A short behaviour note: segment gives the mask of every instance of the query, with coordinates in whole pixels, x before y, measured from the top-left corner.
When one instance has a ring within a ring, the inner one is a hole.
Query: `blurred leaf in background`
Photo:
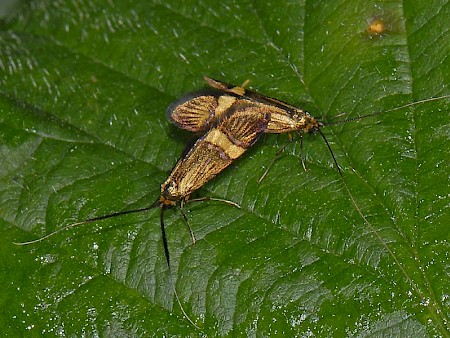
[[[167,234],[173,265],[172,278],[185,310],[201,329],[190,326],[176,303],[162,248],[158,210],[104,221],[76,228],[34,245],[19,247],[12,243],[34,239],[76,221],[117,211],[147,206],[159,195],[159,188],[192,136],[169,124],[165,116],[166,107],[181,94],[203,87],[203,74],[237,85],[250,78],[250,88],[304,108],[327,122],[370,113],[388,110],[411,102],[450,93],[450,35],[448,28],[450,5],[441,1],[246,1],[86,1],[39,0],[22,2],[1,21],[0,46],[0,326],[4,335],[17,336],[49,334],[63,336],[259,335],[282,334],[289,336],[449,336],[450,301],[449,100],[435,101],[356,122],[322,128],[344,173],[341,178],[322,139],[312,134],[290,144],[260,185],[256,182],[287,139],[286,135],[265,135],[249,152],[199,192],[199,196],[213,196],[241,203],[242,210],[212,202],[188,205],[186,210],[198,242],[193,246],[185,225],[176,209],[167,213]],[[377,35],[369,29],[374,19],[384,22],[384,31]],[[300,166],[303,157],[308,171]]]

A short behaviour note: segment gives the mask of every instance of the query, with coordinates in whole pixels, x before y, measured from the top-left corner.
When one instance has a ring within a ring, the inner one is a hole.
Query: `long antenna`
[[[167,208],[164,204],[161,208],[160,215],[160,222],[161,232],[164,250],[164,253],[166,258],[167,264],[169,271],[171,270],[170,261],[170,257],[169,252],[168,245],[165,228],[164,219],[164,213]]]
[[[325,136],[320,129],[317,129],[317,132],[321,135],[325,142],[330,152],[334,162],[337,168],[340,175],[340,176],[344,176],[343,175],[335,157],[331,147]]]
[[[34,240],[23,242],[13,242],[13,244],[21,246],[38,243],[47,239],[57,234],[80,225],[91,223],[97,221],[115,217],[124,215],[129,214],[147,211],[154,208],[159,206],[158,201],[147,207],[136,209],[117,212],[105,215],[87,219],[79,222],[73,223],[57,230],[46,235],[40,238]]]
[[[332,125],[337,125],[352,121],[354,121],[373,116],[381,114],[383,114],[395,111],[409,107],[425,103],[439,100],[447,98],[450,98],[450,93],[449,95],[445,95],[437,97],[429,98],[409,103],[389,110],[377,112],[360,116],[343,120],[324,124],[325,125],[327,126]]]
[[[177,292],[175,286],[172,276],[172,272],[170,262],[170,257],[167,238],[166,235],[164,220],[164,212],[168,207],[162,204],[160,214],[160,221],[161,233],[166,261],[168,268],[169,276],[173,291],[177,302],[179,306],[184,317],[188,320],[190,324],[194,326],[196,329],[201,330],[201,328],[191,319],[187,313],[184,308]],[[183,217],[187,223],[186,216],[182,213]],[[189,224],[189,231],[191,232],[191,236],[193,236]]]

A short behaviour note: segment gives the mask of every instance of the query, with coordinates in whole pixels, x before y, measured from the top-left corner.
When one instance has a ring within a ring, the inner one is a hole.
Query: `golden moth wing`
[[[265,112],[261,112],[255,111],[255,106],[251,104],[233,106],[228,110],[226,116],[221,120],[202,137],[198,139],[185,156],[179,160],[168,179],[161,186],[161,192],[164,197],[171,200],[177,200],[185,198],[208,182],[232,163],[236,159],[244,153],[249,146],[255,142],[260,135],[266,129],[270,115]],[[233,130],[239,128],[242,130]]]
[[[298,108],[283,101],[267,96],[261,94],[257,92],[238,86],[231,85],[221,81],[204,76],[203,78],[208,85],[213,88],[223,92],[235,95],[243,99],[246,99],[278,108],[286,113],[295,113],[302,110]]]
[[[237,97],[239,101],[253,102],[255,105],[257,104],[267,110],[270,110],[270,120],[265,133],[285,133],[302,129],[308,122],[309,114],[303,110],[278,99],[272,98],[244,88],[225,83],[205,76],[204,79],[207,83],[207,84],[213,88]]]
[[[162,195],[167,198],[173,200],[183,199],[201,187],[231,164],[233,160],[225,155],[223,151],[219,146],[209,143],[202,138],[198,140],[184,158],[180,159],[169,177],[162,186]]]
[[[223,92],[211,89],[200,90],[186,95],[177,100],[170,105],[167,110],[167,118],[179,128],[198,133],[203,132],[211,128],[216,122],[235,101],[236,97],[224,94]]]
[[[246,100],[240,100],[227,112],[227,116],[217,125],[217,129],[221,130],[233,143],[244,148],[250,147],[257,139],[261,133],[265,132],[271,119],[272,107]]]

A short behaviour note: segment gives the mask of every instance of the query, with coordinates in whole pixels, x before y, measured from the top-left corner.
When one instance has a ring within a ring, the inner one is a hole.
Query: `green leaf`
[[[0,264],[0,325],[5,335],[116,336],[230,335],[263,336],[280,333],[286,336],[450,336],[450,277],[449,99],[441,99],[360,120],[322,128],[343,173],[340,177],[321,135],[305,135],[302,142],[291,142],[260,185],[256,182],[288,139],[286,135],[265,135],[243,157],[199,191],[197,196],[213,196],[239,202],[241,210],[218,202],[191,203],[184,207],[198,242],[193,246],[186,225],[175,208],[164,215],[173,271],[167,269],[159,224],[159,210],[119,217],[77,227],[33,245],[17,246],[12,243],[35,239],[76,221],[113,212],[148,206],[158,198],[161,184],[193,135],[170,125],[165,116],[166,107],[181,94],[203,87],[203,74],[239,85],[249,78],[253,89],[301,107],[329,122],[392,109],[418,100],[450,94],[450,35],[447,29],[450,7],[444,2],[415,0],[406,2],[332,1],[63,1],[25,1],[0,27],[0,154]],[[384,21],[386,30],[380,35],[371,34],[367,28],[376,17]],[[176,302],[173,285],[188,316],[201,328],[191,325]]]

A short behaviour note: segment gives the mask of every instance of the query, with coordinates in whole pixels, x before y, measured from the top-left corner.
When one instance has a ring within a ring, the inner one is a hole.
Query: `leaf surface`
[[[75,228],[32,246],[16,246],[12,243],[35,239],[76,221],[117,211],[149,206],[159,195],[160,186],[193,135],[170,125],[165,116],[166,107],[179,96],[203,86],[203,74],[238,85],[250,78],[252,90],[301,106],[326,123],[391,109],[419,100],[450,94],[450,34],[444,28],[450,16],[449,3],[433,1],[383,2],[376,4],[366,1],[224,1],[48,1],[25,1],[1,24],[0,41],[0,232],[1,326],[6,334],[17,335],[50,333],[62,336],[234,335],[263,336],[282,333],[286,336],[450,336],[449,244],[450,240],[449,183],[449,99],[437,100],[348,123],[326,126],[322,129],[344,174],[340,177],[321,135],[304,135],[303,142],[291,142],[260,184],[256,182],[288,139],[286,135],[265,135],[243,157],[199,191],[197,196],[211,196],[239,202],[241,210],[218,202],[190,203],[185,209],[198,242],[193,246],[185,224],[176,209],[164,214],[173,272],[168,273],[161,238],[158,210],[111,219]],[[201,329],[191,326],[175,300],[172,282],[187,313]],[[378,36],[367,30],[376,18],[384,21],[384,31]]]

